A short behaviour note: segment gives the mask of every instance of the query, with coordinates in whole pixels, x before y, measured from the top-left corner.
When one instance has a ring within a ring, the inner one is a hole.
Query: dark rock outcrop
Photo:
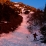
[[[0,34],[2,34],[2,33],[8,33],[15,30],[21,23],[22,22],[22,19],[23,19],[22,16],[19,15],[19,13],[15,9],[17,9],[16,7],[12,6],[12,7],[14,7],[14,8],[11,8],[9,4],[4,3],[3,5],[0,3]],[[11,3],[11,2],[8,2]],[[15,9],[14,9],[15,8]]]

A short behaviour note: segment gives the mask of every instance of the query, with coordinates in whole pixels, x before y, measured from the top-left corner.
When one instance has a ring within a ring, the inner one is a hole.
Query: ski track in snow
[[[28,26],[27,19],[28,21],[27,16],[29,15],[21,14],[23,18],[23,22],[21,24],[14,32],[10,32],[9,34],[5,34],[3,33],[0,38],[0,46],[46,46],[44,43],[40,43],[40,41],[33,41],[34,39],[32,34],[28,31],[27,26]],[[35,32],[38,34],[37,39],[41,38],[40,37],[40,34],[37,32],[39,31]]]

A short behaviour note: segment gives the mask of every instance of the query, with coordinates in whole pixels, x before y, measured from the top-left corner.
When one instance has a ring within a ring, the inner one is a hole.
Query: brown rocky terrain
[[[4,1],[0,0],[0,35],[1,33],[9,33],[10,31],[14,31],[20,25],[23,19],[22,16],[18,15],[23,12],[22,9],[24,9],[25,12],[26,14],[32,11],[34,11],[34,12],[37,11],[36,8],[27,5],[20,2],[13,2],[9,0],[7,1],[7,0],[4,0]],[[28,11],[30,11],[28,12]]]

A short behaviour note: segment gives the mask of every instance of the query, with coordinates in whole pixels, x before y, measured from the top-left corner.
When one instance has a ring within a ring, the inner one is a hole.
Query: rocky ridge
[[[23,20],[22,16],[18,15],[21,13],[24,13],[24,11],[26,15],[27,14],[32,11],[34,11],[35,13],[36,9],[36,8],[26,5],[20,2],[14,2],[10,1],[6,1],[3,3],[0,2],[0,34],[4,33],[8,33],[15,30],[21,23]]]

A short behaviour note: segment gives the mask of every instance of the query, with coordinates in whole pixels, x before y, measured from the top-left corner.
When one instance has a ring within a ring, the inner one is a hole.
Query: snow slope
[[[27,19],[28,14],[21,14],[22,18],[23,16],[23,21],[19,27],[13,32],[8,33],[10,34],[5,34],[3,33],[0,38],[0,46],[46,46],[45,44],[40,42],[41,41],[33,41],[34,39],[33,35],[32,34],[34,33],[30,33],[27,28],[28,24],[27,22],[28,18]],[[38,32],[34,31],[38,34],[37,39],[39,40],[40,36],[40,33],[37,31]]]

